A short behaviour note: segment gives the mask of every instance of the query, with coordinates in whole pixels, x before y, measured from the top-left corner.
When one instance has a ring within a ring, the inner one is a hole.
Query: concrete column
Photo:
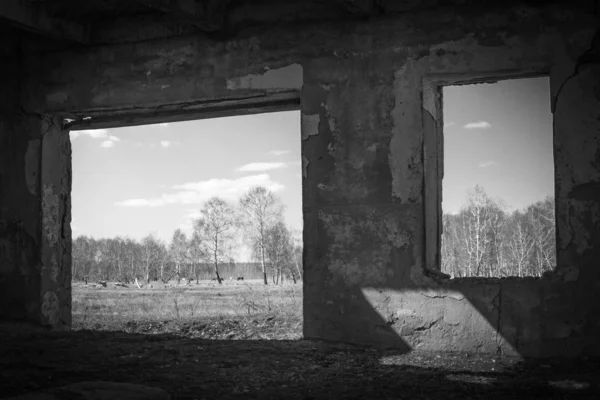
[[[42,130],[41,173],[41,206],[42,224],[41,247],[41,288],[40,286],[42,324],[51,326],[58,329],[71,326],[71,207],[71,150],[69,134],[62,129],[59,117],[44,116],[41,126]]]
[[[21,44],[18,39],[4,38],[0,62],[5,71],[0,77],[0,90],[3,94],[0,100],[0,321],[17,321],[62,328],[70,326],[71,321],[70,302],[70,181],[70,145],[68,133],[62,131],[58,118],[41,115],[28,109],[28,99],[36,95],[23,77],[23,59],[19,57]]]
[[[400,65],[396,66],[388,59],[353,57],[349,59],[316,60],[305,66],[304,83],[301,100],[302,128],[304,230],[305,261],[304,268],[304,334],[306,338],[319,338],[389,346],[409,350],[408,346],[364,295],[363,289],[374,288],[403,289],[416,286],[412,279],[422,275],[423,216],[422,185],[423,181],[420,82],[418,74]]]

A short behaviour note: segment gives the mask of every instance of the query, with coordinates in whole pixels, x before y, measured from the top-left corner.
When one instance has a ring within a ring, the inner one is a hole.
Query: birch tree
[[[262,186],[256,186],[249,190],[240,200],[240,207],[243,218],[244,232],[247,239],[250,244],[256,246],[262,269],[264,285],[268,285],[266,269],[266,236],[268,231],[281,217],[283,210],[283,206],[280,200],[273,192]]]
[[[462,241],[467,257],[469,275],[473,275],[480,276],[490,259],[493,240],[491,232],[495,211],[495,206],[493,200],[488,196],[480,185],[476,185],[473,191],[468,193],[465,206],[461,209],[462,225]]]
[[[525,216],[516,211],[511,218],[511,235],[508,244],[511,259],[513,264],[516,268],[516,275],[522,277],[531,258],[534,244],[533,239],[527,230]]]
[[[124,255],[125,263],[127,267],[125,275],[125,279],[126,283],[133,282],[137,274],[137,268],[140,258],[140,247],[137,242],[130,238],[126,238],[124,244]]]
[[[303,279],[303,273],[302,275],[303,267],[303,249],[302,230],[293,230],[292,233],[293,255],[293,259],[297,274],[299,279]]]
[[[535,203],[528,207],[526,212],[527,220],[531,230],[531,234],[533,241],[533,258],[532,263],[535,263],[536,274],[541,276],[544,271],[553,269],[556,263],[556,238],[554,210],[554,197],[548,196],[543,200]]]
[[[160,250],[160,246],[159,241],[154,235],[148,235],[141,239],[140,253],[142,264],[144,268],[144,278],[147,283],[151,282],[150,281],[150,274],[151,268],[154,264],[159,255]]]
[[[215,274],[219,284],[222,284],[222,279],[219,273],[219,264],[227,261],[231,251],[234,232],[233,231],[236,225],[236,213],[232,206],[224,200],[217,197],[213,197],[205,203],[201,211],[202,217],[194,222],[194,229],[204,244],[206,254],[213,264]]]
[[[296,281],[294,271],[291,267],[293,262],[293,245],[290,233],[288,229],[283,221],[279,221],[268,229],[265,240],[265,253],[271,267],[273,276],[273,283],[278,284],[281,280],[282,284],[286,273],[290,274],[294,282]]]
[[[169,249],[169,257],[175,264],[175,270],[177,278],[178,284],[180,283],[181,279],[181,268],[182,264],[186,262],[187,257],[188,247],[187,238],[184,232],[180,229],[176,229],[173,234],[172,240]]]
[[[199,281],[199,267],[206,255],[205,247],[203,237],[203,233],[204,229],[200,227],[205,221],[199,219],[194,227],[194,231],[190,240],[188,243],[188,256],[191,263],[193,271],[193,275],[196,279],[196,285]]]

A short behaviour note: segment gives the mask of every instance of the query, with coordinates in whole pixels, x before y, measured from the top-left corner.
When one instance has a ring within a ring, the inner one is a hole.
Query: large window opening
[[[500,81],[493,84],[447,86],[443,88],[443,163],[441,259],[441,270],[454,278],[476,276],[480,277],[539,276],[554,268],[556,261],[556,248],[552,120],[548,77]]]
[[[204,338],[283,339],[301,338],[302,304],[302,240],[300,126],[300,111],[271,113],[119,128],[71,131],[73,180],[72,187],[72,221],[73,241],[72,256],[73,329],[83,329],[152,332],[177,331]]]

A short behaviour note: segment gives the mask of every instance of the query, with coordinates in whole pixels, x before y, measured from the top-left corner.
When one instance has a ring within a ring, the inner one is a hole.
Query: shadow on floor
[[[0,333],[0,381],[4,387],[1,394],[4,398],[53,388],[77,382],[98,380],[135,383],[164,389],[175,399],[360,399],[406,399],[543,398],[600,398],[600,387],[597,381],[600,371],[600,360],[526,360],[462,354],[385,351],[339,344],[310,341],[260,341],[191,339],[173,334],[147,335],[118,332],[50,332],[14,325],[1,325]]]

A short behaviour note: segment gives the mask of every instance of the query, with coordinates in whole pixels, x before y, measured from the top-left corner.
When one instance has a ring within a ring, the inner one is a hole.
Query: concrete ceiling
[[[144,0],[1,0],[0,5],[0,21],[56,40],[83,45],[142,40],[198,32],[225,37],[231,37],[244,27],[288,23],[303,23],[360,19],[440,6],[500,5],[515,2],[508,0],[355,0]],[[594,0],[570,0],[574,2],[589,3],[592,8]],[[530,0],[526,3],[545,3],[561,1],[536,1]]]

